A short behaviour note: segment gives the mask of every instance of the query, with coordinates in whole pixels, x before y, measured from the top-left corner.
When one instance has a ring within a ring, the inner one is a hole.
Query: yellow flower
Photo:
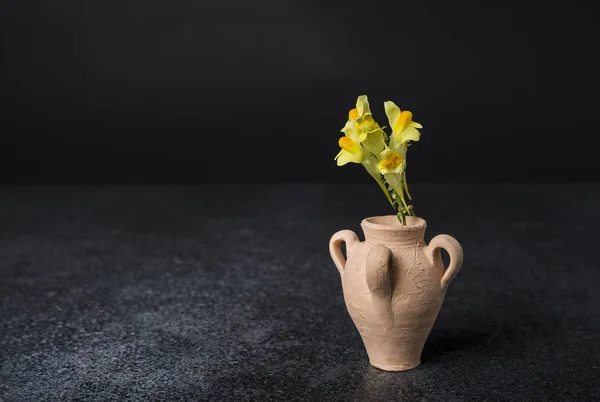
[[[345,126],[342,130],[346,135],[352,138],[356,138],[362,143],[368,136],[369,132],[374,131],[379,127],[373,119],[371,114],[367,96],[366,95],[362,95],[357,98],[356,107],[350,110],[348,114],[348,120]]]
[[[362,163],[364,156],[363,148],[360,143],[365,140],[367,136],[366,133],[361,137],[356,129],[352,120],[348,120],[344,128],[341,131],[346,135],[339,139],[338,143],[341,149],[335,158],[338,166],[342,166],[350,162],[355,163]]]
[[[384,151],[380,155],[381,159],[378,165],[378,169],[380,173],[385,175],[392,174],[397,174],[402,172],[404,167],[404,158],[399,154],[386,147]]]
[[[338,143],[341,149],[335,158],[338,166],[342,166],[348,163],[360,163],[375,180],[384,192],[389,202],[393,205],[392,200],[380,176],[378,169],[378,155],[385,149],[385,144],[384,133],[382,129],[375,121],[372,116],[368,99],[366,95],[362,95],[357,98],[356,107],[350,110],[348,114],[348,120],[341,131],[346,135],[339,139]]]
[[[370,110],[370,106],[366,95],[360,95],[357,99],[355,108],[350,110],[348,114],[348,120],[342,131],[348,137],[362,144],[369,151],[377,155],[383,150],[385,145],[384,138],[384,134],[381,128],[373,118]]]
[[[392,134],[393,138],[397,144],[403,144],[409,141],[419,141],[420,137],[420,132],[417,130],[422,128],[422,125],[412,120],[412,113],[409,111],[402,111],[394,102],[388,101],[384,103],[385,111],[392,129]]]
[[[370,107],[368,100],[368,97],[365,95],[361,95],[357,97],[356,106],[355,110],[357,114],[356,118],[357,117],[360,117],[371,114]],[[353,120],[355,119],[350,119]]]
[[[401,146],[401,153],[394,152],[393,150],[386,146],[384,150],[380,155],[380,160],[377,167],[380,174],[384,175],[386,183],[393,189],[404,207],[407,207],[406,201],[404,195],[405,192],[410,199],[410,195],[406,184],[406,158],[405,160],[406,150],[405,146]]]
[[[372,155],[365,155],[363,148],[360,144],[347,136],[339,138],[338,144],[342,148],[335,158],[338,166],[342,166],[350,162],[355,163],[360,163],[375,180],[384,192],[389,202],[392,203],[392,200],[385,187],[379,173],[377,165],[378,162],[376,157]]]
[[[338,143],[341,149],[335,158],[338,166],[342,166],[350,162],[355,163],[362,163],[364,158],[364,153],[360,144],[356,141],[348,136],[344,136],[339,139]]]

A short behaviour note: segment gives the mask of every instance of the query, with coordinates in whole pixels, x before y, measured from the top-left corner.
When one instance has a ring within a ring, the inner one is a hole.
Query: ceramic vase
[[[360,223],[366,239],[362,243],[353,231],[341,230],[332,236],[329,246],[331,256],[340,274],[346,307],[364,343],[371,366],[388,371],[401,371],[415,368],[420,364],[421,352],[444,300],[448,286],[460,269],[463,261],[463,251],[457,240],[447,235],[437,235],[426,245],[424,238],[426,221],[417,217],[409,216],[405,226],[401,225],[395,215],[366,218]],[[450,258],[449,266],[444,269],[440,249],[446,250]],[[346,246],[346,259],[340,248],[343,241]]]

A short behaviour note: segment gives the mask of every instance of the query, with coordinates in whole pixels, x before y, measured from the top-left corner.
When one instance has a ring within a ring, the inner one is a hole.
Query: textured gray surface
[[[292,186],[31,188],[2,188],[0,199],[0,401],[83,400],[302,400],[379,401],[547,400],[600,401],[600,267],[597,242],[600,223],[600,186],[414,186],[416,211],[428,221],[427,241],[437,233],[448,233],[460,240],[465,250],[465,267],[450,287],[444,306],[426,345],[421,367],[405,373],[385,373],[370,367],[360,339],[345,309],[338,273],[327,253],[329,235],[342,228],[357,230],[362,217],[390,213],[376,186]]]

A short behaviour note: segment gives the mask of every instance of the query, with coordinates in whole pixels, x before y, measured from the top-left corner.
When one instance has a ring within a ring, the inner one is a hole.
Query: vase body
[[[346,230],[335,233],[330,242],[330,253],[340,273],[346,307],[364,343],[371,365],[382,370],[393,371],[408,370],[419,366],[422,349],[436,319],[444,299],[447,287],[462,265],[462,248],[456,240],[446,235],[438,235],[427,245],[424,240],[426,222],[420,218],[407,216],[407,224],[402,226],[395,215],[366,218],[361,224],[366,239],[362,243],[353,232]],[[440,249],[446,249],[451,257],[449,267],[444,269]],[[346,243],[347,260],[343,256],[340,247],[342,241]]]

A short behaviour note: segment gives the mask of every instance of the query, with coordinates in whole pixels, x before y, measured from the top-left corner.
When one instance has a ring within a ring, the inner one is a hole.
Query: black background
[[[368,94],[379,122],[385,123],[382,102],[388,99],[413,112],[415,120],[423,124],[422,141],[409,152],[409,182],[465,182],[594,181],[598,179],[598,79],[596,11],[589,2],[550,3],[458,1],[219,1],[38,1],[5,1],[0,12],[2,120],[2,183],[168,183],[322,181],[331,182],[371,180],[359,166],[335,167],[339,131],[359,94]]]

